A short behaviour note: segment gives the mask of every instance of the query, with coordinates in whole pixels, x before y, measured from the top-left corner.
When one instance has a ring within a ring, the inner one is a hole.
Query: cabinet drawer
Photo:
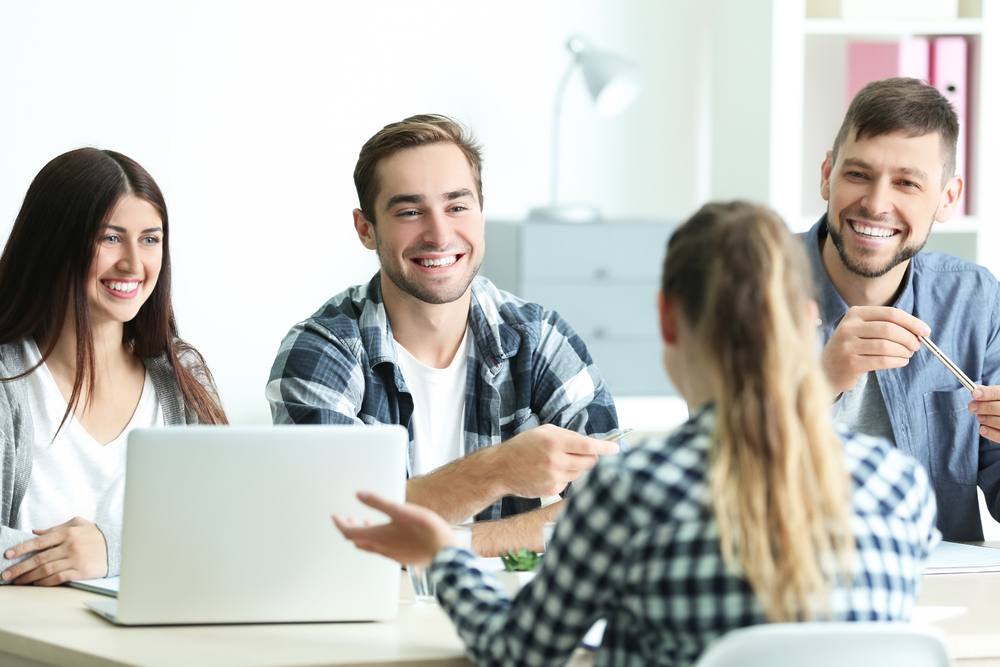
[[[523,284],[538,280],[569,283],[580,280],[660,280],[667,239],[674,228],[673,224],[658,222],[611,223],[571,225],[563,224],[524,223],[521,228],[519,267],[519,279]]]
[[[521,295],[525,299],[541,304],[544,308],[557,311],[577,332],[588,346],[594,340],[659,340],[656,299],[659,288],[652,282],[643,284],[614,285],[605,283],[597,284],[590,283],[573,286],[531,283],[526,284]]]
[[[592,344],[587,340],[588,350],[613,396],[642,395],[673,395],[677,393],[669,381],[663,366],[662,343],[658,341],[634,342],[616,342],[596,341]]]

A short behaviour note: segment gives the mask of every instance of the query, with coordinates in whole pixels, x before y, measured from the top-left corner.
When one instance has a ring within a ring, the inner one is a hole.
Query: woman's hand
[[[67,522],[48,529],[31,531],[39,536],[5,551],[5,558],[12,559],[35,551],[35,555],[5,570],[1,575],[5,581],[13,580],[12,584],[32,584],[42,586],[56,586],[72,580],[106,577],[108,572],[106,542],[103,534],[94,523],[76,517]]]
[[[403,564],[429,566],[437,552],[444,547],[457,544],[456,538],[450,525],[430,509],[411,503],[397,504],[377,495],[360,491],[357,495],[361,502],[388,515],[391,523],[376,525],[367,522],[362,527],[356,519],[333,516],[333,520],[339,530],[360,549],[380,554]]]

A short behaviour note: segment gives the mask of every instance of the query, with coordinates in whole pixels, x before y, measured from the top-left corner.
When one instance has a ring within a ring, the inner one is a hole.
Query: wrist
[[[479,449],[473,456],[468,458],[472,468],[470,476],[475,482],[477,488],[483,489],[492,502],[513,494],[512,488],[508,482],[509,476],[505,459],[503,444]]]

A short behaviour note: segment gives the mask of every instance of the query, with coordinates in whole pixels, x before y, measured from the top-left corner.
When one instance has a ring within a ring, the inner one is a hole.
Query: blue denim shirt
[[[495,445],[540,424],[552,424],[599,438],[617,429],[617,416],[612,397],[578,334],[558,314],[499,290],[484,277],[473,280],[469,319],[474,345],[469,345],[464,424],[466,452]],[[412,475],[413,449],[413,398],[397,363],[396,350],[382,299],[379,273],[369,283],[349,288],[328,301],[312,317],[295,325],[282,342],[265,391],[275,424],[402,424],[410,431],[407,472]],[[476,520],[496,519],[539,507],[539,500],[507,497],[480,513]]]
[[[984,539],[975,485],[982,487],[991,514],[1000,521],[1000,445],[980,436],[976,416],[968,411],[972,396],[929,350],[921,348],[904,368],[875,371],[898,448],[926,466],[937,496],[938,526],[947,541],[974,541]],[[943,253],[920,253],[910,261],[901,293],[893,306],[913,315],[931,326],[931,339],[978,385],[1000,385],[1000,285],[995,277],[983,267]],[[824,346],[849,308],[829,279],[822,261],[819,242],[827,236],[825,215],[804,237],[813,267],[821,319],[820,333]]]

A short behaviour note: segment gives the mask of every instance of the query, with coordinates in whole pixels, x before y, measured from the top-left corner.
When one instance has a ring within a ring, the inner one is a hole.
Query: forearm
[[[490,447],[476,452],[425,475],[410,479],[407,484],[406,500],[433,510],[448,522],[455,524],[462,522],[478,513],[509,493],[501,482],[502,476],[497,469],[497,447]]]
[[[557,520],[565,505],[565,501],[561,501],[540,509],[493,521],[479,522],[473,525],[473,550],[485,557],[494,557],[509,550],[525,549],[540,552],[544,550],[542,530],[542,524]]]

